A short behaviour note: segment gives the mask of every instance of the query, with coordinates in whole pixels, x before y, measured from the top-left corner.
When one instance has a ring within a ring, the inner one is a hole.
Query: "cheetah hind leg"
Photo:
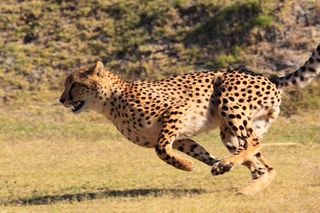
[[[260,191],[270,184],[275,174],[275,170],[267,163],[260,151],[256,155],[241,164],[245,166],[251,171],[252,181],[247,186],[239,190],[239,194],[247,195],[254,194]],[[219,128],[221,129],[220,136],[222,141],[231,153],[236,154],[238,153],[242,146],[239,140],[232,132],[229,127],[223,126]]]
[[[260,151],[261,147],[261,145],[259,144],[254,145],[250,144],[251,145],[247,148],[234,155],[227,157],[214,164],[212,167],[211,172],[214,175],[221,175],[232,170],[234,167],[240,165],[249,160],[257,153]]]
[[[219,161],[216,157],[212,156],[207,150],[196,142],[191,139],[187,138],[183,139],[181,139],[174,141],[173,146],[173,148],[182,152],[206,164],[210,166]]]
[[[243,165],[244,165],[250,169],[252,175],[252,179],[247,186],[244,187],[239,190],[239,194],[246,195],[252,195],[257,193],[261,191],[267,187],[272,181],[276,174],[276,172],[271,166],[267,164],[261,152],[258,153],[249,161],[244,162]]]

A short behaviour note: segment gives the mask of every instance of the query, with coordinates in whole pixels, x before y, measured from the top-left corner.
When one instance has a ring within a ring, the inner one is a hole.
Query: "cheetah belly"
[[[182,135],[184,135],[188,137],[199,134],[199,133],[211,130],[219,126],[219,122],[217,118],[211,114],[208,109],[206,113],[206,115],[202,115],[198,112],[187,112],[187,114],[182,121],[182,126],[183,124],[182,131]]]
[[[156,147],[156,146],[158,142],[158,138],[160,134],[161,129],[161,125],[158,123],[154,124],[154,125],[143,128],[140,129],[136,131],[136,135],[140,138],[140,143],[139,145],[147,147]]]
[[[157,145],[158,137],[160,133],[161,129],[161,125],[158,123],[154,123],[153,125],[141,127],[142,128],[132,128],[132,126],[127,124],[123,124],[115,123],[114,124],[121,133],[124,136],[130,141],[140,146],[147,147],[149,148],[154,147]]]
[[[259,138],[262,138],[263,136],[267,131],[271,124],[277,117],[279,113],[279,109],[277,108],[271,108],[270,110],[266,110],[262,109],[255,112],[253,118],[253,127],[254,131]]]
[[[255,119],[253,123],[253,127],[254,131],[258,137],[258,138],[262,138],[263,136],[267,131],[270,125],[270,121],[269,123],[268,119]]]

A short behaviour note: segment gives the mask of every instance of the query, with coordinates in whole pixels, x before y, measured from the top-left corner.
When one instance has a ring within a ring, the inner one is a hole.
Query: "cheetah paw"
[[[232,170],[234,166],[232,162],[226,160],[222,160],[218,162],[213,165],[211,171],[212,175],[221,175]]]

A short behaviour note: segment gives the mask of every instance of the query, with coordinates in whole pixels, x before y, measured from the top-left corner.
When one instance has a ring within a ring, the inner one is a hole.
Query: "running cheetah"
[[[260,140],[271,124],[277,117],[280,111],[281,96],[283,89],[288,86],[303,87],[320,73],[320,45],[318,45],[307,62],[296,71],[283,77],[268,78],[250,71],[244,68],[237,68],[225,71],[221,70],[197,72],[174,76],[157,81],[125,81],[118,76],[104,69],[103,63],[98,61],[93,68],[85,68],[75,71],[66,78],[64,91],[59,101],[66,107],[71,108],[74,113],[79,113],[88,109],[97,111],[109,119],[126,138],[138,145],[154,149],[159,158],[176,168],[188,171],[192,170],[192,163],[172,150],[176,149],[212,167],[211,171],[213,175],[221,175],[242,164],[250,169],[253,183],[241,191],[245,193],[257,192],[270,183],[275,173],[274,169],[267,163],[262,154]],[[210,154],[200,145],[189,137],[216,127],[220,127],[222,142],[233,155],[220,159]]]

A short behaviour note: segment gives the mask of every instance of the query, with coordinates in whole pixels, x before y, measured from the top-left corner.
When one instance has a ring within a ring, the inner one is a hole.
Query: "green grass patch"
[[[71,139],[86,141],[86,140],[93,141],[111,139],[117,137],[119,137],[119,133],[115,132],[113,127],[107,123],[88,121],[80,121],[78,120],[65,123],[63,122],[51,121],[38,119],[18,118],[7,117],[6,115],[0,115],[0,138],[5,141],[38,140],[64,140],[68,138],[73,138]]]
[[[252,21],[251,19],[251,24],[258,26],[268,26],[272,24],[274,20],[272,19],[274,18],[268,15],[259,15],[259,16],[255,18]]]

